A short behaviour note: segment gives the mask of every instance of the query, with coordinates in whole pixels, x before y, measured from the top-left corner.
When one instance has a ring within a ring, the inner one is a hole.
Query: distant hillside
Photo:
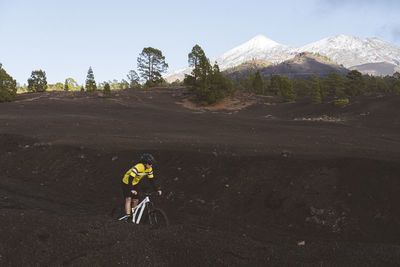
[[[336,72],[343,75],[347,74],[349,70],[335,63],[328,58],[314,53],[303,52],[298,54],[292,59],[283,62],[279,64],[272,64],[265,61],[261,61],[265,64],[260,64],[260,61],[252,61],[244,63],[237,67],[231,68],[225,71],[223,73],[232,79],[237,80],[248,75],[252,72],[259,70],[263,77],[268,77],[274,75],[288,76],[290,79],[299,78],[307,78],[316,74],[321,77],[324,77],[328,75],[332,72]]]
[[[225,74],[228,73],[240,72],[241,73],[250,73],[251,70],[256,71],[270,66],[274,64],[270,62],[263,60],[254,59],[252,60],[246,61],[239,65],[228,69],[224,72]]]
[[[359,71],[364,74],[367,74],[375,76],[382,76],[391,75],[396,72],[400,72],[400,67],[386,62],[380,62],[378,63],[371,63],[363,64],[351,67],[350,69],[352,70],[354,69]]]

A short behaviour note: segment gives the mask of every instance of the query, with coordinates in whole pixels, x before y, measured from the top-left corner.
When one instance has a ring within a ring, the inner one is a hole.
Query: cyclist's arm
[[[147,176],[149,179],[154,191],[158,191],[159,195],[161,195],[162,194],[160,186],[157,184],[154,178],[153,170],[151,167],[149,174],[148,172],[148,176]]]
[[[158,191],[161,190],[160,185],[159,187],[157,183],[156,183],[154,178],[149,178],[150,183],[152,186],[154,191]]]
[[[135,167],[133,168],[132,169],[129,176],[129,183],[128,183],[131,187],[133,190],[134,185],[132,184],[134,179],[137,175],[137,170]]]

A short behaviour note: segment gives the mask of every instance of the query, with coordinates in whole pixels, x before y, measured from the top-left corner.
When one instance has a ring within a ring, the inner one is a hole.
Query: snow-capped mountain
[[[363,64],[385,62],[395,65],[400,66],[400,48],[385,42],[376,38],[368,38],[364,40],[351,36],[340,35],[327,38],[321,40],[307,45],[300,48],[298,52],[309,52],[318,53],[326,56],[339,64],[341,64],[347,68]]]
[[[260,34],[243,44],[230,50],[227,52],[217,57],[210,60],[211,64],[217,62],[221,70],[223,70],[239,65],[244,62],[255,59],[265,60],[274,63],[279,63],[294,57],[297,52],[297,48],[280,44],[268,38]],[[165,75],[165,79],[170,82],[183,79],[185,74],[190,74],[192,70],[191,66],[170,72]]]
[[[224,70],[241,64],[244,62],[255,59],[268,61],[277,64],[292,58],[297,54],[303,52],[310,52],[319,54],[327,57],[338,64],[340,64],[347,68],[357,69],[357,66],[370,63],[379,63],[384,62],[395,66],[400,67],[400,48],[376,38],[369,38],[363,40],[353,36],[340,35],[323,39],[319,41],[311,43],[299,48],[289,46],[278,43],[262,35],[258,35],[245,43],[209,61],[212,63],[217,62],[221,70]],[[185,74],[190,74],[192,69],[188,67],[171,72],[165,75],[166,80],[171,82],[177,79],[182,80]]]
[[[280,44],[262,35],[258,35],[247,42],[211,60],[211,62],[216,61],[220,67],[220,69],[225,69],[239,65],[244,62],[254,59],[264,60],[269,61],[273,63],[279,63],[293,57],[296,53],[296,48]]]

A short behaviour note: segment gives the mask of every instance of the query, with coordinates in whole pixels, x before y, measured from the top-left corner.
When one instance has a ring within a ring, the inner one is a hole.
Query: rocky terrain
[[[19,95],[16,102],[0,104],[0,266],[400,266],[400,163],[400,119],[397,115],[400,96],[364,97],[353,98],[347,106],[336,106],[328,102],[320,104],[284,103],[273,97],[243,96],[212,109],[188,108],[187,101],[189,96],[185,88],[158,88],[150,90],[129,90],[113,93],[113,97],[105,98],[100,95],[77,92],[32,93]],[[151,152],[158,160],[154,174],[163,188],[164,196],[154,201],[168,213],[171,225],[167,228],[153,230],[150,226],[121,223],[109,216],[113,206],[123,205],[119,182],[126,171],[144,152]]]

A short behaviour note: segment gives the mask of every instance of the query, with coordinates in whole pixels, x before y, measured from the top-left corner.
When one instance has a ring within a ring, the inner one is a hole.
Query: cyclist
[[[125,214],[124,218],[127,222],[131,217],[131,203],[133,198],[133,208],[138,205],[139,199],[135,198],[138,192],[138,185],[141,180],[144,176],[147,176],[154,190],[158,192],[160,196],[162,193],[161,189],[155,184],[153,171],[152,167],[155,162],[154,158],[151,154],[145,153],[140,157],[140,162],[126,172],[123,178],[121,183],[123,195],[125,199]]]

